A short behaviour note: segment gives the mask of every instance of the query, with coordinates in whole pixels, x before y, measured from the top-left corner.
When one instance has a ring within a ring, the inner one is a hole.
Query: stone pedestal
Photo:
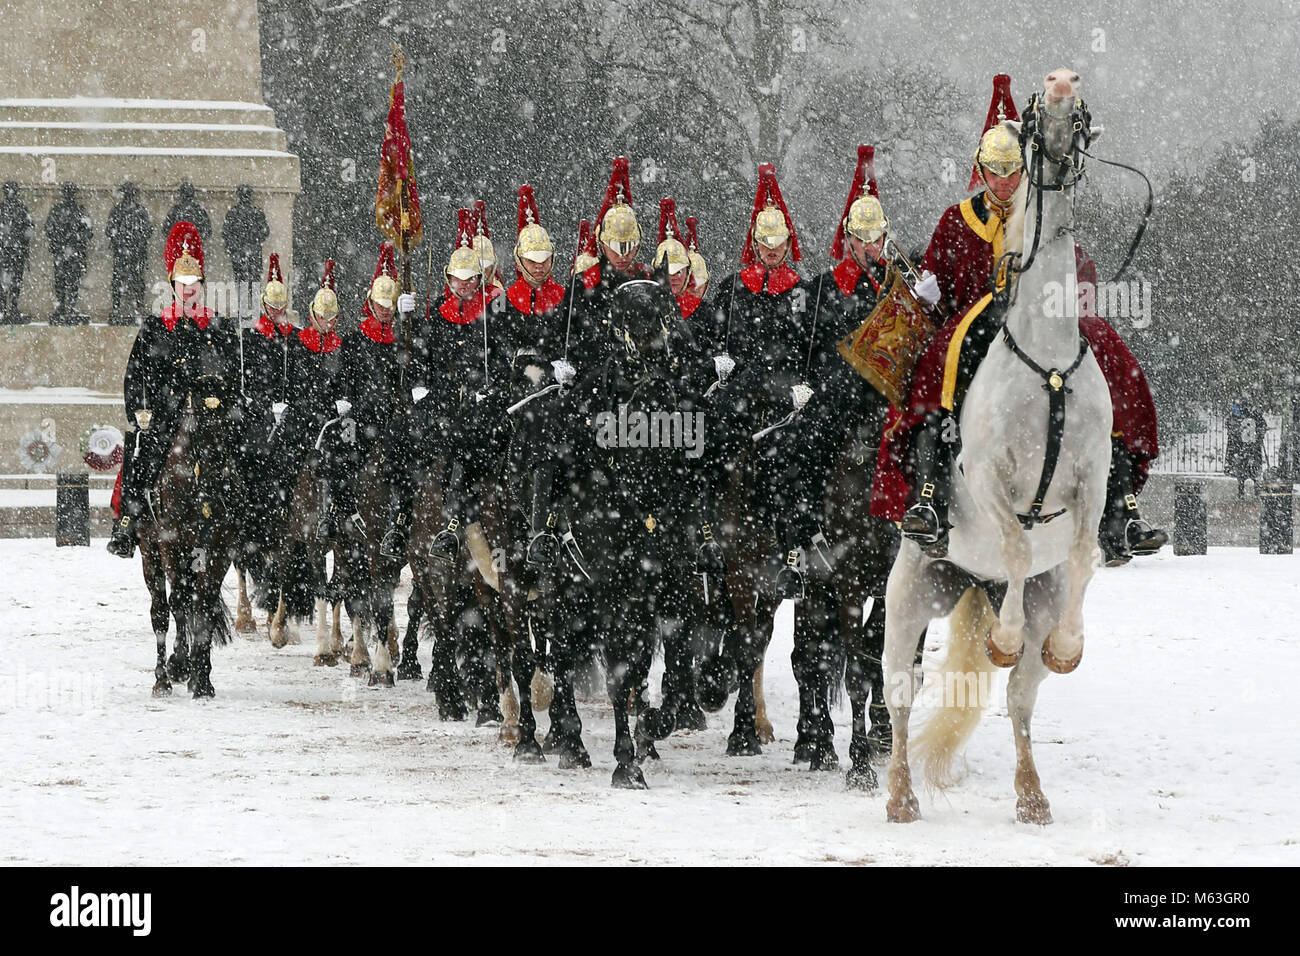
[[[248,184],[271,229],[262,254],[279,253],[287,281],[292,281],[292,212],[300,181],[297,157],[287,152],[285,135],[262,100],[257,3],[253,0],[177,0],[164,6],[131,0],[0,0],[0,20],[7,32],[0,59],[0,182],[16,181],[35,225],[19,305],[33,325],[0,328],[0,341],[37,365],[21,369],[6,355],[0,370],[0,474],[12,472],[22,424],[45,417],[55,417],[66,454],[75,452],[82,418],[120,425],[121,377],[135,330],[106,327],[112,307],[112,255],[104,230],[123,181],[135,182],[153,225],[146,266],[146,309],[154,313],[171,299],[160,257],[166,236],[161,229],[181,182],[191,182],[213,225],[204,246],[210,305],[234,315],[240,302],[256,307],[256,293],[237,289],[221,238],[221,225],[240,184]],[[94,229],[77,306],[91,321],[88,327],[50,327],[56,308],[52,261],[43,226],[63,183],[75,183]]]

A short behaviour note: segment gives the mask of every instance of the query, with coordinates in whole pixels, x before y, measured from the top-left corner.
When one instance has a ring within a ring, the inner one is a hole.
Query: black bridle
[[[1019,253],[1005,253],[995,265],[989,282],[996,288],[996,279],[1005,266],[1008,278],[1027,272],[1032,265],[1040,244],[1042,216],[1043,194],[1072,188],[1082,181],[1085,174],[1085,158],[1136,173],[1143,178],[1148,194],[1142,218],[1120,267],[1109,281],[1116,282],[1123,276],[1134,258],[1154,209],[1154,190],[1148,177],[1140,170],[1125,164],[1096,157],[1088,151],[1093,138],[1090,112],[1082,99],[1077,99],[1071,114],[1072,134],[1070,150],[1063,156],[1052,156],[1047,146],[1042,124],[1041,94],[1035,93],[1029,100],[1020,129],[1021,156],[1029,156],[1024,165],[1029,178],[1028,186],[1036,191],[1035,233],[1028,258],[1018,265],[1014,260],[1020,259]],[[1049,184],[1044,181],[1043,166],[1047,159],[1072,171],[1074,176],[1067,180],[1063,172],[1058,182]]]

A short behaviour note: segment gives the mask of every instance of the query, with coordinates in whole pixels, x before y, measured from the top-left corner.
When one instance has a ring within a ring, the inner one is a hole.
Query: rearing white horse
[[[1105,501],[1112,415],[1108,388],[1094,356],[1082,342],[1073,290],[1076,266],[1071,193],[1081,168],[1078,149],[1087,145],[1089,134],[1077,72],[1065,68],[1046,75],[1043,97],[1030,105],[1024,179],[1007,230],[1010,241],[1030,250],[1020,261],[1002,333],[992,342],[970,385],[960,412],[961,451],[954,464],[950,541],[947,559],[928,559],[914,541],[904,539],[887,583],[885,681],[893,734],[888,820],[908,823],[920,817],[908,763],[908,719],[913,701],[913,660],[918,638],[930,620],[954,611],[940,691],[948,698],[916,738],[929,783],[940,789],[952,784],[952,758],[979,721],[990,663],[1013,667],[1006,692],[1016,743],[1017,816],[1022,822],[1049,823],[1052,819],[1031,756],[1029,726],[1038,686],[1049,670],[1066,674],[1079,664],[1083,647],[1082,598],[1098,561],[1097,532]],[[987,597],[1006,586],[999,616],[994,620]]]

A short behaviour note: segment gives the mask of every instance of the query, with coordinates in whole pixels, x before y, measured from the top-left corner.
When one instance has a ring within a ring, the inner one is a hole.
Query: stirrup
[[[1143,519],[1129,519],[1125,529],[1124,539],[1129,553],[1134,556],[1144,556],[1156,553],[1168,542],[1169,538],[1167,533],[1161,529],[1154,529]],[[1138,535],[1135,540],[1134,531]]]
[[[947,555],[948,530],[940,520],[933,506],[925,502],[919,502],[908,509],[899,525],[903,536],[918,543],[923,551],[928,557],[941,558]]]
[[[534,533],[526,549],[526,564],[537,567],[552,567],[558,559],[559,539],[552,533],[548,531]]]
[[[392,524],[386,531],[379,548],[380,554],[384,557],[392,559],[399,559],[405,556],[407,541],[406,529],[398,524]]]
[[[460,538],[459,534],[460,524],[459,519],[453,518],[448,521],[447,526],[434,537],[430,549],[430,556],[436,560],[449,564],[454,563],[459,553],[460,545]]]
[[[106,549],[109,553],[122,558],[129,559],[133,557],[136,545],[136,540],[130,516],[120,520],[113,530],[107,543]]]
[[[799,549],[793,549],[787,552],[784,564],[777,573],[775,577],[775,587],[778,598],[783,599],[802,600],[805,595],[804,572],[798,567]]]

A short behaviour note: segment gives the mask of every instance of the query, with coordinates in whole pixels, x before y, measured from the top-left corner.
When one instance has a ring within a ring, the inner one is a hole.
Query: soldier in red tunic
[[[944,212],[923,258],[922,268],[934,273],[940,286],[939,318],[946,321],[918,363],[907,408],[892,409],[881,444],[871,510],[877,516],[900,521],[903,534],[919,542],[930,557],[942,557],[947,551],[947,517],[952,445],[957,439],[958,410],[966,389],[1001,324],[1001,311],[987,306],[991,287],[1002,290],[1006,274],[993,277],[994,264],[1002,258],[1007,220],[1024,170],[1019,141],[1000,121],[1018,119],[1006,74],[994,78],[994,91],[969,186],[986,188]],[[1136,502],[1150,460],[1158,454],[1154,406],[1139,365],[1111,328],[1088,308],[1080,308],[1080,330],[1088,340],[1112,391],[1114,439],[1107,508],[1100,533],[1108,565],[1123,563],[1133,554],[1154,554],[1167,540],[1167,535],[1139,519]]]
[[[690,292],[690,258],[688,250],[681,240],[676,218],[675,199],[665,198],[660,201],[658,244],[653,262],[653,269],[657,271],[666,261],[671,292],[674,296],[683,318],[688,320],[700,303],[700,299]]]

